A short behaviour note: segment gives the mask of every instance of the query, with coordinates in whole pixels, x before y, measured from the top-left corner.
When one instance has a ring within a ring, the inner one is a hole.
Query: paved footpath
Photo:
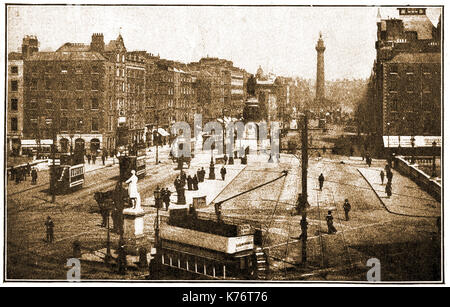
[[[401,215],[409,215],[429,217],[435,217],[440,216],[441,204],[426,192],[421,189],[417,184],[408,178],[393,170],[392,195],[389,199],[385,193],[386,181],[386,177],[383,185],[381,183],[380,172],[383,168],[379,167],[375,167],[369,168],[358,168],[358,170],[372,188],[383,205],[389,212]]]

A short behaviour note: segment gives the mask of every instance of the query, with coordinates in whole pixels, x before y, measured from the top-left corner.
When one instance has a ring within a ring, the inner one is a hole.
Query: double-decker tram
[[[54,179],[55,188],[58,193],[62,194],[71,192],[82,187],[84,183],[85,172],[84,165],[84,159],[82,154],[76,154],[72,155],[66,154],[59,154],[57,158],[55,155],[55,165],[53,165],[53,161],[51,161],[49,166]],[[56,162],[58,157],[60,158],[57,164]]]
[[[146,173],[146,153],[145,148],[137,148],[137,149],[126,152],[119,156],[120,178],[123,181],[127,180],[131,175],[131,171],[135,169],[137,177],[141,178],[145,177]]]
[[[180,275],[184,277],[199,279],[220,279],[224,280],[255,279],[264,279],[268,269],[267,257],[255,237],[255,229],[248,224],[238,225],[199,217],[195,214],[188,213],[187,209],[170,210],[170,216],[167,221],[161,223],[159,245],[157,254],[160,272],[166,271],[172,275]]]

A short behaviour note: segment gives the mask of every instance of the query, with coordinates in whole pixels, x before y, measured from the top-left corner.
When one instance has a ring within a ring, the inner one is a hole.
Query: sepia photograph
[[[211,285],[236,282],[262,285],[342,284],[444,284],[443,185],[444,79],[444,6],[419,4],[317,4],[292,1],[276,4],[271,2],[127,3],[22,3],[4,3],[4,33],[3,196],[3,284],[59,282],[145,284],[187,283]],[[223,300],[233,296],[216,297],[186,292],[178,301]],[[265,293],[246,299],[265,301]]]

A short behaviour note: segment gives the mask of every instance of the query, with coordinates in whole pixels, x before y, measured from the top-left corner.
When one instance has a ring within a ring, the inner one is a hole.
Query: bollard
[[[73,258],[75,258],[80,259],[81,257],[81,243],[77,240],[75,241],[74,241],[72,245],[73,249]]]

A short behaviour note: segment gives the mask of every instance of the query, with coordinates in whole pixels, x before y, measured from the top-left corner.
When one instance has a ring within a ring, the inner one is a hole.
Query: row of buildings
[[[192,125],[195,113],[202,114],[204,122],[225,117],[241,118],[247,94],[246,83],[251,75],[242,69],[235,67],[231,61],[207,57],[188,64],[163,59],[145,51],[127,51],[123,38],[120,34],[115,40],[105,43],[103,34],[93,33],[90,44],[76,43],[65,43],[55,51],[40,52],[38,38],[34,36],[23,37],[22,52],[13,52],[8,55],[8,84],[7,147],[9,151],[17,154],[32,149],[49,147],[55,137],[59,151],[67,152],[74,147],[93,151],[105,149],[111,152],[118,146],[120,131],[127,131],[127,143],[152,143],[154,131],[167,136],[173,123],[184,120]],[[268,120],[288,120],[293,111],[286,108],[294,103],[297,83],[294,79],[263,75],[262,70],[258,74],[258,98],[267,111],[264,117]]]
[[[398,8],[399,14],[397,18],[382,18],[379,10],[377,18],[377,39],[375,46],[377,53],[372,72],[368,85],[367,94],[364,100],[357,110],[357,118],[361,130],[374,136],[380,147],[412,147],[415,139],[423,137],[428,140],[423,146],[431,146],[432,141],[434,136],[441,136],[441,103],[442,99],[441,64],[441,20],[435,27],[426,14],[426,8],[408,8]]]

